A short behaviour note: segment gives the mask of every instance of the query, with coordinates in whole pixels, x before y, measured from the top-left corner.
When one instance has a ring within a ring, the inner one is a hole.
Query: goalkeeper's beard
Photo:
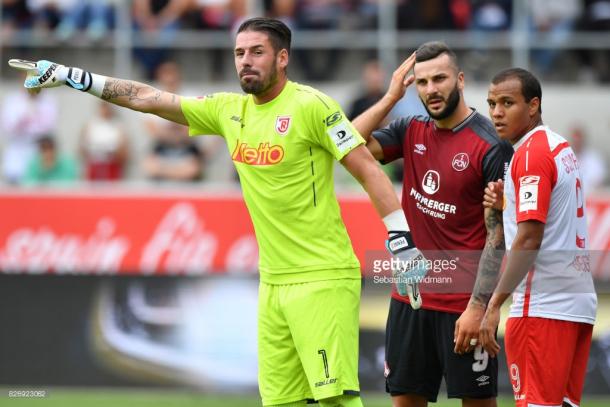
[[[246,81],[242,78],[240,78],[240,85],[242,89],[245,93],[256,95],[264,94],[268,90],[276,84],[278,80],[278,74],[276,61],[274,60],[268,79],[265,81],[257,79],[253,79],[249,81]]]

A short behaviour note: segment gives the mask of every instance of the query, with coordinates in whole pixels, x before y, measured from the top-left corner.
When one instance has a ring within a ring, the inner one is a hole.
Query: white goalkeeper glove
[[[422,305],[422,301],[418,286],[427,273],[426,260],[420,250],[416,248],[411,236],[411,232],[399,231],[389,231],[389,237],[386,243],[386,248],[393,255],[392,264],[392,271],[398,293],[402,296],[408,296],[411,305],[413,309],[419,309]]]
[[[106,77],[90,73],[79,68],[65,66],[60,64],[45,60],[41,60],[36,62],[32,61],[17,59],[11,59],[8,64],[15,69],[28,72],[23,86],[31,91],[36,92],[43,88],[50,88],[59,86],[65,84],[72,88],[85,92],[89,92],[99,97],[102,92]]]

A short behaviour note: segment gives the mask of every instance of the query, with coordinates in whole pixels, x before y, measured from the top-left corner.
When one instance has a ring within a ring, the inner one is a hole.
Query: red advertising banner
[[[258,250],[250,219],[240,193],[185,193],[168,190],[139,192],[120,191],[71,191],[15,190],[0,193],[0,271],[6,273],[111,274],[141,274],[198,275],[216,273],[256,273],[258,258]],[[342,214],[357,255],[364,265],[366,251],[383,249],[386,230],[366,196],[340,196]],[[587,204],[589,226],[589,248],[598,252],[594,257],[593,271],[598,278],[610,279],[610,256],[604,255],[610,248],[610,197],[590,199]]]
[[[258,249],[249,215],[240,193],[208,194],[178,193],[170,191],[145,193],[115,192],[76,192],[16,191],[0,193],[0,270],[5,273],[114,274],[181,274],[196,275],[227,272],[257,272]],[[341,203],[343,216],[348,226],[357,254],[363,262],[365,250],[383,250],[385,230],[373,207],[364,196],[342,198]]]

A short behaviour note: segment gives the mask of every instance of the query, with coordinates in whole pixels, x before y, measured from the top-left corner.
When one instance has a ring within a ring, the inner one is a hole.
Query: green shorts
[[[359,309],[361,285],[361,279],[338,279],[294,284],[272,285],[261,282],[259,288],[258,330],[259,386],[263,405],[282,404],[307,399],[317,400],[346,394],[359,395],[358,369]]]

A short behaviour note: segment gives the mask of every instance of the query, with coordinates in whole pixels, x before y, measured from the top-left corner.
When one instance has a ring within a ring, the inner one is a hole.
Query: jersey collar
[[[533,134],[540,130],[546,129],[546,125],[539,125],[531,130],[527,133],[516,143],[513,146],[514,151],[517,151]]]

